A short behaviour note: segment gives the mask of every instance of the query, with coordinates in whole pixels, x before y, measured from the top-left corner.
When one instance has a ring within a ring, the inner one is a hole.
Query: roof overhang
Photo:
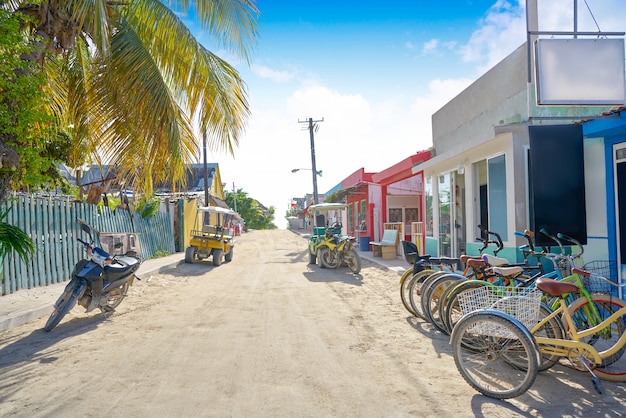
[[[430,149],[426,151],[421,151],[378,173],[373,175],[372,178],[374,182],[384,186],[400,181],[413,176],[414,175],[413,168],[415,165],[430,159],[431,154]]]

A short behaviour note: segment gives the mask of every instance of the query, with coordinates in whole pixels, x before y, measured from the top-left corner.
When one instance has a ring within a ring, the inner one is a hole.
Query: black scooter
[[[137,276],[135,274],[143,260],[135,251],[129,251],[122,255],[111,256],[101,248],[95,246],[92,233],[92,229],[84,220],[78,219],[81,228],[89,237],[89,243],[77,238],[78,242],[82,244],[87,253],[87,258],[81,260],[76,264],[70,281],[54,306],[54,310],[48,320],[44,328],[48,332],[58,325],[61,320],[74,306],[77,302],[89,312],[98,307],[106,317],[112,313],[125,297],[129,288]],[[123,245],[119,243],[114,247],[119,248]]]

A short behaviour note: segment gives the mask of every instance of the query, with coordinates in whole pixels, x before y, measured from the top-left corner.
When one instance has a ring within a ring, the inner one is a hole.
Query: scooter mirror
[[[91,234],[91,230],[89,226],[86,224],[81,222],[81,229],[88,234]]]

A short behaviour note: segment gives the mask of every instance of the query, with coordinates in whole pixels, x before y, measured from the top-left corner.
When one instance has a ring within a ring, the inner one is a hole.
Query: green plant
[[[156,258],[165,257],[170,255],[170,253],[164,250],[158,249],[154,251],[151,257],[152,258]]]
[[[155,216],[159,211],[160,205],[161,203],[159,199],[153,197],[146,200],[146,198],[141,198],[137,206],[136,210],[144,219]]]
[[[7,217],[10,211],[10,208],[0,212],[0,260],[2,260],[14,250],[19,255],[22,260],[27,261],[27,257],[34,252],[35,248],[33,241],[24,231],[19,228],[4,221]]]

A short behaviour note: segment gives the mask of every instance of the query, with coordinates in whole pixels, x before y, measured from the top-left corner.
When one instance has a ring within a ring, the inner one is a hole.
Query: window
[[[438,176],[438,192],[439,214],[439,256],[451,256],[451,186],[451,176],[449,172]]]
[[[506,166],[505,155],[501,155],[487,160],[488,177],[487,192],[489,226],[489,230],[498,233],[505,242],[508,238],[507,209],[506,178]]]
[[[366,220],[366,200],[364,199],[365,200],[361,200],[360,204],[359,219],[359,229],[361,230],[365,230],[367,229]]]

